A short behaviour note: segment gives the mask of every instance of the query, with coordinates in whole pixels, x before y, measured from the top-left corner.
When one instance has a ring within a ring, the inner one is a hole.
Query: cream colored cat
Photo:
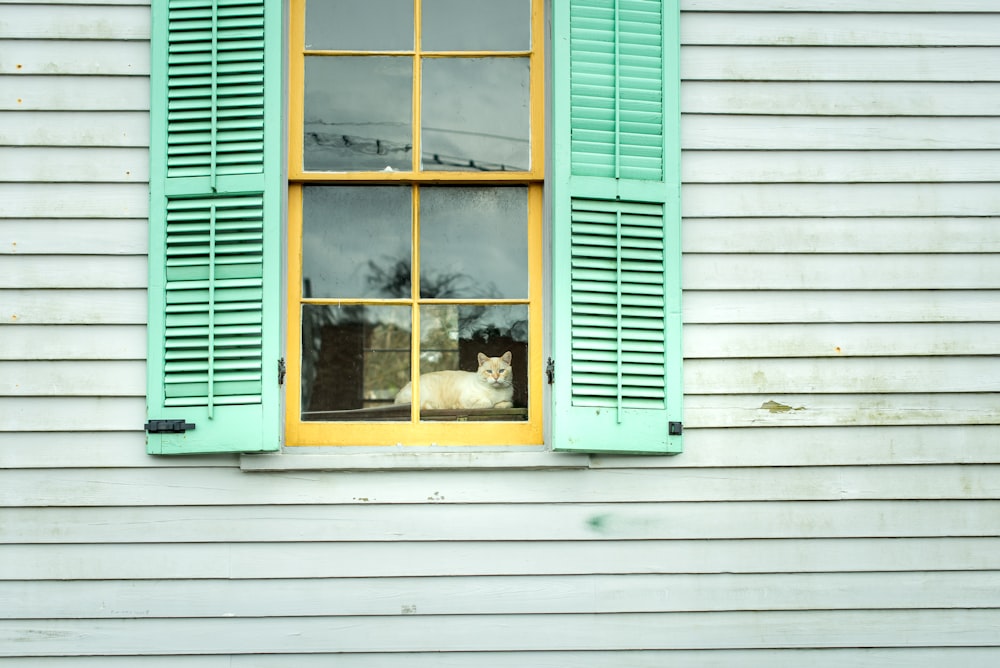
[[[452,370],[446,370],[427,373],[420,376],[420,409],[462,409],[485,408],[512,408],[512,369],[511,364],[512,354],[509,350],[499,357],[488,357],[482,353],[478,354],[479,369],[475,372]],[[412,399],[411,383],[407,383],[395,397],[395,404],[411,403]]]

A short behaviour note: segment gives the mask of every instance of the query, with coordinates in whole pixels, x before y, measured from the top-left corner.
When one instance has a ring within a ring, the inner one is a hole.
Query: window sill
[[[331,453],[329,448],[311,448],[297,447],[278,454],[243,454],[240,459],[241,470],[248,472],[269,472],[305,470],[357,471],[380,470],[459,470],[484,469],[585,469],[590,467],[590,456],[585,454],[557,453],[535,449],[483,450],[455,449],[445,452],[438,449],[414,449],[400,446],[395,448],[380,448],[374,453],[371,448],[337,448],[339,452]]]

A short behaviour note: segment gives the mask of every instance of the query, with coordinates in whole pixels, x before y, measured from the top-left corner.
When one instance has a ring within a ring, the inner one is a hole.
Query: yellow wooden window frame
[[[304,45],[306,0],[290,0],[288,217],[287,360],[285,444],[289,446],[344,445],[534,445],[542,443],[542,316],[543,274],[542,245],[542,182],[544,175],[544,0],[531,0],[531,48],[527,51],[421,51],[421,0],[414,0],[414,49],[394,51],[355,51],[307,50]],[[448,422],[420,421],[418,402],[412,404],[409,422],[314,422],[301,420],[301,307],[305,304],[350,304],[409,306],[411,310],[411,370],[419,370],[420,342],[420,306],[443,304],[528,305],[528,377],[514,382],[528,382],[528,416],[525,422]],[[528,193],[528,295],[526,299],[360,299],[356,300],[304,298],[302,292],[302,186],[322,184],[371,185],[408,184],[413,188],[412,247],[414,251],[411,281],[419,282],[419,189],[425,185],[525,185]],[[347,56],[360,55],[411,56],[414,60],[412,113],[413,143],[411,171],[343,172],[305,171],[303,162],[304,73],[306,56]],[[442,57],[456,58],[509,57],[529,58],[530,169],[525,171],[468,172],[419,170],[421,151],[421,60]]]

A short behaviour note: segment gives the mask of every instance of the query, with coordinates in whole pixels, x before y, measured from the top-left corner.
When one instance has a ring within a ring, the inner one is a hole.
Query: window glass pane
[[[527,416],[528,305],[423,305],[421,309],[421,339],[420,372],[426,374],[421,383],[421,418],[427,420],[483,419],[490,420],[524,420]],[[481,353],[490,359],[479,374]],[[494,377],[488,372],[494,367],[502,372]],[[488,382],[493,377],[500,382]],[[509,360],[504,357],[509,352]]]
[[[394,407],[393,398],[410,379],[410,308],[406,306],[368,306],[362,305],[340,306],[304,305],[302,309],[302,419],[330,421],[355,420],[409,420],[409,412]]]
[[[478,299],[528,298],[528,220],[527,189],[521,186],[511,187],[427,187],[420,190],[420,288],[422,298]]]
[[[429,170],[494,171],[524,171],[530,169],[529,132],[529,62],[527,58],[428,58],[423,60],[422,133],[422,169]]]
[[[413,0],[310,0],[306,4],[305,25],[305,48],[309,50],[413,50]]]
[[[429,50],[525,51],[530,49],[530,0],[422,0],[422,49]]]
[[[357,171],[412,170],[412,61],[410,57],[315,56],[305,58],[303,163],[305,170],[326,171]]]
[[[302,267],[304,298],[407,298],[411,297],[410,278],[411,246],[411,190],[409,186],[304,186],[303,191]]]

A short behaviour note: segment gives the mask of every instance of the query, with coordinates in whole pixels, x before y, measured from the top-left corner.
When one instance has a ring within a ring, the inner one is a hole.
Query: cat
[[[479,367],[477,371],[446,370],[426,373],[420,376],[420,409],[464,409],[487,408],[509,408],[513,406],[512,399],[513,394],[511,361],[512,353],[508,351],[499,357],[489,357],[480,352],[478,356]],[[396,395],[394,403],[399,404],[412,403],[411,383],[407,383]]]

